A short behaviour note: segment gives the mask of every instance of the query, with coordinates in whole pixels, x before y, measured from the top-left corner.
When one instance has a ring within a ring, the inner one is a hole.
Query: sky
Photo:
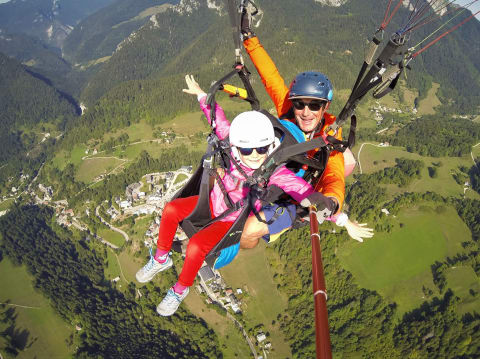
[[[479,2],[478,2],[469,7],[473,14],[474,13],[478,11],[480,11],[480,6]],[[454,2],[461,5],[463,5],[470,3],[474,0],[459,0],[457,1]],[[0,0],[0,3],[5,3],[11,1],[9,0]],[[480,14],[478,14],[476,18],[480,20]]]

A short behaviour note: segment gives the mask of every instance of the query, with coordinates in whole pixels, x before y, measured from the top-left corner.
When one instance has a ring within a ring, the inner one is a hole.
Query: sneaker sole
[[[176,310],[172,312],[165,312],[161,311],[157,306],[157,313],[161,316],[165,317],[173,315],[176,311]]]
[[[163,271],[172,267],[173,265],[173,260],[169,259],[170,263],[162,268],[158,271],[152,276],[148,279],[143,281],[138,278],[136,274],[136,280],[140,283],[147,283],[151,281],[155,276],[157,274]]]

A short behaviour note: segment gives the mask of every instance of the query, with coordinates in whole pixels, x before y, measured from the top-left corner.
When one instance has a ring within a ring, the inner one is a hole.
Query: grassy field
[[[132,142],[154,139],[153,132],[153,128],[149,124],[144,121],[140,121],[140,122],[132,124],[129,126],[117,131],[112,132],[105,134],[103,138],[104,142],[112,138],[116,138],[125,133],[129,136],[129,141]]]
[[[220,342],[220,346],[225,359],[246,358],[251,358],[251,352],[248,345],[240,331],[235,326],[231,320],[225,316],[221,315],[216,311],[208,307],[205,302],[205,298],[195,290],[191,290],[189,295],[185,298],[185,303],[190,311],[207,322],[211,328],[213,328],[217,334]]]
[[[272,354],[272,358],[282,358],[291,357],[290,348],[284,337],[283,333],[277,325],[272,325],[272,321],[276,319],[278,314],[284,313],[287,305],[287,299],[279,292],[273,279],[273,274],[267,261],[265,255],[265,244],[260,240],[260,244],[254,249],[241,251],[233,263],[221,269],[221,273],[227,283],[234,288],[242,288],[247,294],[242,301],[245,303],[244,315],[247,321],[252,327],[258,324],[264,324],[266,330],[271,333],[269,338],[275,351]]]
[[[180,175],[179,173],[175,179],[174,184],[180,183],[181,182],[188,178],[188,176],[182,173],[180,173]]]
[[[476,162],[478,163],[476,164],[480,163],[480,144],[472,148],[472,153],[474,157]]]
[[[125,229],[126,228],[120,228],[125,231],[131,236],[132,240],[143,242],[144,237],[145,233],[151,224],[153,220],[151,215],[146,215],[135,219],[135,224],[133,227]]]
[[[0,211],[3,211],[9,208],[10,206],[14,201],[14,199],[10,199],[0,202]]]
[[[469,312],[480,312],[480,280],[471,266],[460,266],[458,267],[449,268],[446,272],[447,281],[448,285],[461,300],[458,306],[458,311],[462,314]],[[473,290],[474,295],[471,294]]]
[[[53,160],[53,163],[58,169],[63,170],[68,163],[71,163],[76,166],[81,164],[82,160],[82,157],[86,156],[85,152],[87,149],[86,145],[80,144],[78,146],[77,144],[69,154],[65,151],[59,151]]]
[[[114,157],[95,157],[91,158],[87,158],[82,162],[77,170],[76,179],[81,181],[85,183],[90,183],[97,177],[102,174],[108,174],[115,168],[121,164],[126,162],[125,161]]]
[[[338,251],[338,255],[344,266],[353,273],[358,283],[362,287],[377,291],[388,300],[397,302],[400,315],[418,306],[426,299],[422,290],[422,286],[430,288],[435,294],[439,294],[433,284],[430,266],[436,261],[442,260],[447,256],[451,257],[462,251],[461,242],[471,238],[471,234],[466,226],[458,216],[453,208],[444,208],[440,212],[431,204],[425,204],[418,207],[402,210],[394,221],[396,225],[391,234],[380,233],[364,243],[350,241]]]
[[[418,108],[418,114],[420,115],[435,114],[435,107],[441,104],[441,103],[436,94],[440,86],[438,83],[432,83],[432,87],[429,90],[426,98],[420,101]]]
[[[459,157],[441,157],[437,158],[431,157],[423,157],[417,154],[407,152],[403,148],[394,146],[386,147],[378,147],[370,145],[364,145],[360,155],[360,160],[363,173],[369,173],[381,170],[386,167],[391,167],[395,165],[395,159],[402,157],[415,160],[421,160],[426,164],[422,172],[422,179],[413,181],[407,188],[400,189],[396,186],[387,186],[391,195],[404,191],[417,192],[433,191],[444,196],[448,196],[463,197],[464,191],[463,186],[456,183],[452,175],[452,171],[457,171],[460,166],[470,167],[474,164],[470,155]],[[432,167],[434,163],[439,163],[443,164],[437,168],[438,174],[438,178],[430,178],[428,174],[428,167]],[[472,190],[466,190],[466,197],[471,198],[480,199],[480,195]],[[361,146],[356,146],[353,151],[358,159],[358,151]],[[358,165],[354,172],[359,173]]]
[[[121,266],[124,275],[128,282],[135,281],[135,275],[138,270],[144,265],[145,265],[146,261],[144,258],[135,258],[130,254],[126,251],[122,251],[118,256],[119,262]]]
[[[34,308],[27,308],[12,306],[15,310],[16,320],[16,330],[25,333],[19,340],[26,345],[26,349],[19,354],[18,358],[35,358],[39,359],[62,358],[67,358],[71,356],[72,350],[67,347],[66,340],[73,332],[73,328],[65,323],[55,312],[50,306],[49,301],[33,288],[32,279],[24,267],[15,267],[8,259],[4,258],[0,264],[0,302],[4,303],[8,301],[13,304],[31,307]]]
[[[109,242],[119,247],[121,247],[125,242],[125,240],[123,236],[119,233],[108,228],[103,227],[99,229],[97,234],[104,239]]]
[[[113,249],[107,247],[107,265],[104,271],[106,278],[111,280],[117,277],[121,277],[119,283],[126,285],[128,282],[124,276],[123,270],[123,266],[120,268],[121,263],[120,258],[117,258],[117,256]]]
[[[210,127],[205,119],[206,118],[202,118],[204,112],[198,111],[195,112],[187,113],[177,116],[171,120],[164,123],[159,126],[163,129],[171,129],[179,136],[185,136],[193,135],[199,132],[210,132]]]

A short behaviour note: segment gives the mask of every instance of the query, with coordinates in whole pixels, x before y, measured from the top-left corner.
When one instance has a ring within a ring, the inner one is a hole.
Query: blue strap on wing
[[[236,244],[226,248],[222,249],[219,256],[217,258],[214,265],[214,269],[218,269],[223,267],[227,265],[231,262],[232,262],[236,255],[238,254],[240,246],[240,242]]]

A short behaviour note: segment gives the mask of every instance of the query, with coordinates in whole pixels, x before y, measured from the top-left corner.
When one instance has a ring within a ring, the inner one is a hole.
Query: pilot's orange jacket
[[[267,92],[275,104],[278,116],[280,117],[288,113],[293,105],[289,98],[289,89],[274,63],[259,41],[257,37],[253,37],[244,41],[244,45],[261,78]],[[330,155],[324,173],[318,182],[314,184],[314,188],[326,196],[335,197],[338,201],[340,210],[343,204],[345,195],[345,177],[344,158],[342,153],[334,150]],[[325,112],[323,122],[320,130],[315,133],[314,137],[320,136],[324,133],[325,129],[335,121],[335,116]],[[341,128],[336,135],[337,139],[341,139]],[[289,121],[296,123],[295,118],[290,118]],[[333,131],[328,133],[332,135]]]

